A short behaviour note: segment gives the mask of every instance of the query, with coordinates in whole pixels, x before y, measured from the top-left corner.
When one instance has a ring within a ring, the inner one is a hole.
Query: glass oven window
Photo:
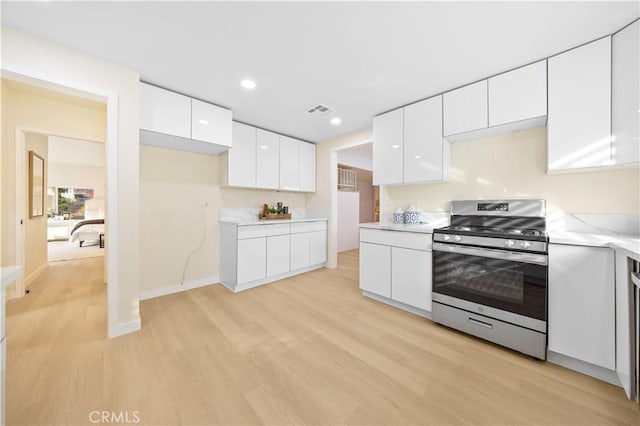
[[[546,320],[547,267],[545,266],[462,254],[434,251],[433,286],[435,292],[507,311],[542,320]]]

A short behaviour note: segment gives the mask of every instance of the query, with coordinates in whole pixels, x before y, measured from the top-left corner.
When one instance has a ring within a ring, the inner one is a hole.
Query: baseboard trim
[[[139,298],[141,301],[164,296],[176,293],[219,283],[219,279],[217,276],[213,276],[197,280],[186,282],[183,284],[177,284],[163,287],[156,289],[144,291],[139,293]]]
[[[48,268],[49,264],[48,262],[43,263],[43,264],[27,277],[25,279],[25,288],[27,287],[34,281]]]
[[[595,365],[564,355],[547,350],[547,361],[578,372],[619,387],[622,386],[618,377],[615,371]]]
[[[370,298],[377,301],[411,313],[425,318],[430,320],[432,319],[431,312],[402,303],[380,295],[363,290],[362,294],[366,297]]]
[[[117,324],[114,330],[110,330],[109,337],[111,339],[130,333],[141,330],[141,320],[138,315],[138,318],[128,322],[124,323]]]

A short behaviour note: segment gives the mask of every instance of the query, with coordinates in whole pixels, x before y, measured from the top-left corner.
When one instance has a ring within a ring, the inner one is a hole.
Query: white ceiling
[[[373,162],[372,143],[368,143],[337,151],[338,158],[337,156],[338,163],[348,166],[371,171],[373,170]]]
[[[61,164],[94,167],[106,167],[106,162],[105,145],[104,143],[54,136],[49,136],[48,141],[48,162],[54,164]]]
[[[640,2],[247,2],[14,2],[2,1],[2,23],[140,72],[142,80],[233,109],[234,119],[315,142],[369,127],[374,115],[509,69],[535,61],[616,31],[639,16]],[[328,124],[329,117],[308,117],[305,111],[320,102],[334,108],[343,121],[339,127]],[[253,78],[259,87],[249,93],[238,84],[242,78]]]

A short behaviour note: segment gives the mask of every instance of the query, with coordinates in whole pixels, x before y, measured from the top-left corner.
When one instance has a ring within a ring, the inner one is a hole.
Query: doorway
[[[105,211],[106,173],[105,168],[105,144],[100,142],[54,136],[48,136],[47,195],[47,247],[49,262],[65,261],[104,256],[105,226],[104,227]]]
[[[52,85],[32,84],[29,79],[3,75],[2,84],[3,106],[3,124],[8,128],[14,129],[12,141],[6,143],[8,155],[3,163],[3,197],[13,208],[3,209],[3,263],[23,266],[23,274],[9,294],[10,298],[23,297],[34,281],[46,271],[49,265],[47,240],[49,213],[47,208],[48,202],[49,138],[83,138],[85,144],[95,144],[98,140],[102,156],[102,185],[100,189],[103,199],[107,200],[105,183],[107,174],[106,159],[108,152],[107,136],[108,120],[106,99],[97,97],[91,98],[74,93],[67,89],[55,90]],[[42,208],[34,215],[30,208],[30,161],[32,152],[43,161]],[[106,306],[115,308],[117,289],[103,286],[103,291],[107,291]],[[101,283],[107,282],[107,271],[104,267],[106,256],[100,259]],[[116,317],[109,314],[108,328],[99,330],[104,334],[113,336],[111,330],[115,330],[111,321]],[[102,215],[107,212],[107,203],[103,200]],[[69,151],[61,154],[70,157]],[[102,253],[109,249],[105,244]]]
[[[338,228],[337,251],[341,252],[358,249],[359,245],[359,224],[364,223],[377,222],[379,218],[379,189],[373,186],[372,179],[373,162],[372,157],[372,143],[366,143],[337,151],[337,184]]]

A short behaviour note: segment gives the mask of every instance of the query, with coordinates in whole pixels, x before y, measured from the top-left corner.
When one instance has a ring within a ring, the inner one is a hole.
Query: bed
[[[99,244],[100,248],[104,248],[104,236],[105,232],[104,219],[104,200],[100,199],[93,199],[85,201],[85,219],[77,223],[72,229],[70,235],[70,242],[72,243],[78,241],[81,248],[85,242],[95,242]]]

